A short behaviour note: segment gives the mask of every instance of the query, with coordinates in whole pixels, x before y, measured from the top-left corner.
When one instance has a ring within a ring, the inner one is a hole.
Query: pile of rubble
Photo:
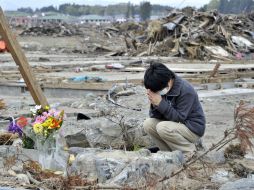
[[[180,12],[171,12],[167,17],[157,20],[152,21],[149,23],[145,33],[143,36],[130,36],[129,38],[133,40],[134,47],[129,48],[129,54],[134,56],[141,55],[177,56],[192,59],[209,60],[213,59],[228,60],[245,58],[249,55],[253,56],[254,50],[254,30],[253,32],[254,24],[253,20],[254,18],[254,13],[247,15],[220,15],[217,11],[207,12],[197,12],[190,8],[188,9],[184,9]],[[131,47],[128,44],[127,47]]]
[[[46,23],[39,26],[33,27],[28,28],[28,29],[23,31],[20,35],[23,36],[54,36],[59,37],[68,36],[72,36],[83,35],[83,32],[75,25],[63,24],[59,23],[59,24]]]
[[[128,22],[120,24],[96,26],[82,24],[43,24],[42,26],[29,28],[21,33],[21,35],[44,36],[53,36],[57,37],[68,36],[81,36],[80,40],[84,47],[79,48],[72,52],[79,53],[105,53],[112,56],[147,56],[151,55],[162,56],[176,56],[190,59],[209,60],[216,59],[226,61],[237,59],[253,59],[254,55],[254,13],[243,15],[220,15],[217,11],[205,12],[198,12],[191,8],[186,8],[181,10],[170,12],[167,17],[142,23]]]

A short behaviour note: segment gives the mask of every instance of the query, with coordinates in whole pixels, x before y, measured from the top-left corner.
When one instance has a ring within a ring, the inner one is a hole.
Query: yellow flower
[[[42,134],[43,132],[43,126],[41,124],[37,123],[33,125],[33,129],[36,134]]]
[[[46,128],[50,128],[51,124],[52,126],[53,119],[54,118],[50,117],[45,120],[47,121],[44,121],[41,125]]]
[[[50,107],[49,106],[45,106],[45,110],[49,110]]]

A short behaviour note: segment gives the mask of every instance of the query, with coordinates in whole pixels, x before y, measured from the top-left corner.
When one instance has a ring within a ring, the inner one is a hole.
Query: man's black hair
[[[170,80],[175,78],[175,76],[174,72],[167,68],[164,64],[156,62],[155,63],[151,63],[149,68],[146,71],[144,77],[144,84],[146,89],[149,89],[154,92],[158,92],[158,91],[162,90],[168,86],[168,83]]]

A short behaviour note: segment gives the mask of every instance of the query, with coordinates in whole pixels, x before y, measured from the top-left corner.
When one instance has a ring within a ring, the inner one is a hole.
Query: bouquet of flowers
[[[55,109],[47,107],[43,108],[44,107],[38,105],[31,109],[32,117],[28,119],[24,117],[21,117],[17,119],[12,119],[8,129],[11,132],[19,134],[19,137],[22,139],[24,148],[34,148],[38,150],[39,155],[39,159],[38,161],[41,165],[43,169],[51,169],[56,163],[57,158],[59,158],[57,151],[57,146],[60,147],[56,140],[61,137],[57,134],[63,123],[64,115],[64,111],[59,111]]]
[[[30,119],[23,117],[23,116],[15,120],[13,118],[10,124],[8,130],[9,132],[18,133],[20,138],[23,140],[23,144],[25,148],[32,148],[33,144],[37,144],[36,147],[38,148],[38,144],[39,142],[42,146],[48,140],[54,140],[54,135],[61,127],[63,123],[64,115],[64,111],[59,111],[55,109],[50,109],[48,106],[44,108],[40,105],[36,105],[31,111],[32,115],[32,119]],[[34,143],[31,144],[31,139]]]
[[[34,119],[31,125],[32,125],[33,132],[34,132],[36,136],[39,136],[45,139],[46,139],[55,132],[61,128],[63,121],[64,115],[64,111],[58,111],[55,109],[49,109],[49,107],[42,108],[42,106],[35,106],[35,108],[33,109],[31,109]]]

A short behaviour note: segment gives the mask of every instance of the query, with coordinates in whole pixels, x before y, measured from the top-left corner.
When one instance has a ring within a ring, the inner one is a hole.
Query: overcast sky
[[[33,9],[51,5],[58,6],[59,4],[68,3],[84,4],[91,5],[99,4],[103,5],[114,4],[123,2],[127,2],[129,1],[135,4],[139,4],[142,0],[91,0],[0,0],[0,6],[5,10],[16,10],[17,8],[24,7],[32,7]],[[211,0],[159,0],[150,0],[151,4],[156,4],[169,5],[177,8],[187,6],[187,5],[199,7],[209,2]]]

